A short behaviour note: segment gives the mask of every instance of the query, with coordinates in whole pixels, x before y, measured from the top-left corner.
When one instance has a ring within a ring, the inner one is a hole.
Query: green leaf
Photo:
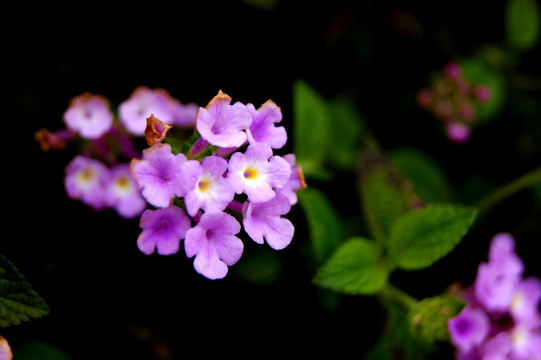
[[[332,130],[329,110],[326,100],[306,82],[302,80],[298,80],[294,83],[293,90],[293,110],[294,114],[293,131],[293,145],[297,163],[301,165],[306,176],[318,176],[323,166],[323,163],[330,145],[330,139],[329,134]]]
[[[63,350],[56,346],[52,344],[43,341],[37,340],[32,340],[25,343],[14,351],[14,359],[21,360],[69,360],[71,359]]]
[[[320,190],[311,187],[297,193],[299,202],[306,217],[309,229],[309,236],[313,255],[317,265],[321,264],[338,246],[344,239],[343,227],[339,216],[329,200]]]
[[[383,154],[372,140],[367,141],[363,152],[360,171],[360,192],[362,203],[363,211],[367,221],[371,235],[378,241],[384,241],[388,236],[388,232],[391,226],[397,218],[409,210],[409,201],[414,194],[406,192],[408,187],[404,179],[388,159]]]
[[[535,47],[539,39],[540,27],[541,18],[539,8],[535,0],[508,0],[506,8],[505,19],[506,40],[515,48],[522,51],[528,50]]]
[[[390,257],[399,268],[410,270],[426,268],[449,253],[460,241],[466,233],[473,221],[476,213],[475,208],[446,204],[432,204],[420,209],[411,211],[398,218],[391,228],[388,244]]]
[[[364,129],[364,122],[353,103],[344,98],[337,98],[328,103],[332,121],[332,131],[328,134],[331,138],[332,146],[329,147],[327,155],[327,162],[332,166],[342,170],[355,170],[358,164],[361,140]]]
[[[175,138],[171,138],[167,137],[163,139],[162,142],[170,145],[172,150],[172,154],[176,155],[176,154],[184,152],[183,151],[184,147],[184,143],[181,141]]]
[[[432,157],[422,151],[411,148],[400,148],[392,151],[389,155],[393,163],[404,176],[413,182],[415,193],[423,200],[430,202],[441,202],[449,200],[450,196],[450,188],[443,170]]]
[[[24,277],[13,264],[0,254],[0,326],[5,327],[19,324],[23,321],[27,321],[33,318],[38,318],[48,314],[50,310],[44,300],[34,291],[29,283],[25,281]]]
[[[348,240],[337,249],[323,266],[319,268],[313,281],[318,285],[341,293],[357,295],[371,294],[375,293],[383,288],[387,281],[388,275],[388,270],[379,260],[382,252],[379,244],[367,239],[356,237]]]
[[[465,304],[455,297],[443,294],[438,296],[424,299],[416,304],[416,306],[409,310],[408,316],[409,320],[409,325],[411,333],[415,338],[425,342],[432,343],[440,341],[445,342],[449,340],[447,321],[458,314]]]

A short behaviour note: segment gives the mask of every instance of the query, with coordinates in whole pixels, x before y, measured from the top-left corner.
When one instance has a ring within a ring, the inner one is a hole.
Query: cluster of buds
[[[462,143],[469,140],[476,118],[476,107],[485,104],[490,101],[491,96],[491,92],[489,87],[485,85],[471,85],[463,75],[462,68],[456,63],[449,63],[443,69],[441,75],[438,79],[431,87],[420,90],[417,97],[417,101],[420,106],[430,112],[437,118],[443,122],[446,134],[449,140],[455,143]]]
[[[514,250],[515,243],[512,235],[505,233],[500,233],[493,238],[489,250],[488,261],[480,264],[474,284],[463,292],[462,299],[467,303],[459,314],[448,321],[448,328],[452,343],[457,347],[457,359],[502,359],[525,360],[541,359],[541,316],[539,312],[539,307],[541,296],[541,281],[534,277],[523,278],[524,264]]]
[[[262,245],[266,241],[270,247],[277,250],[285,248],[293,238],[294,226],[285,216],[297,201],[296,191],[306,187],[300,167],[295,165],[295,156],[289,153],[283,157],[272,153],[286,144],[287,134],[284,127],[274,125],[282,120],[281,110],[271,99],[257,109],[251,104],[231,103],[232,98],[220,91],[205,107],[199,109],[196,119],[196,130],[188,146],[171,146],[177,143],[166,136],[170,127],[154,115],[147,119],[146,137],[149,147],[143,151],[143,159],[132,159],[131,171],[145,199],[155,209],[148,209],[142,214],[140,224],[142,231],[137,242],[139,249],[146,254],[157,253],[163,255],[170,255],[179,252],[182,239],[187,257],[194,257],[194,269],[211,280],[226,277],[228,267],[240,260],[244,247],[243,241],[237,236],[242,228],[253,241]]]
[[[151,113],[158,114],[172,126],[184,128],[193,128],[198,108],[196,104],[183,104],[163,89],[152,89],[141,86],[134,90],[130,97],[119,105],[117,115],[112,109],[109,101],[104,96],[85,93],[73,98],[63,116],[66,128],[53,132],[43,128],[36,132],[35,137],[43,151],[64,149],[69,141],[77,141],[82,143],[82,151],[66,166],[65,188],[69,197],[80,201],[96,210],[102,210],[108,208],[115,209],[119,215],[125,218],[134,218],[140,215],[147,206],[138,189],[130,172],[129,165],[130,159],[141,157],[141,151],[136,148],[135,139],[144,135],[146,119]]]

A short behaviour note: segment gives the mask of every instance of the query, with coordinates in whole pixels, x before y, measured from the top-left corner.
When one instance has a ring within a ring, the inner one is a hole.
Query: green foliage
[[[170,145],[171,146],[172,154],[177,155],[175,154],[182,153],[183,153],[184,147],[184,143],[178,139],[174,138],[165,137],[162,141],[162,142]]]
[[[412,270],[426,268],[447,254],[457,245],[472,223],[476,213],[475,209],[458,205],[444,204],[432,204],[420,209],[409,212],[401,217],[392,225],[388,242],[389,248],[389,254],[395,264],[402,269]]]
[[[309,235],[313,256],[317,264],[321,264],[338,246],[344,239],[343,227],[339,216],[333,206],[324,193],[315,188],[308,188],[298,193],[298,199],[306,217],[309,229]]]
[[[56,346],[52,344],[43,341],[37,340],[33,340],[25,343],[21,346],[14,350],[14,359],[21,360],[69,360],[71,359],[63,350]],[[106,351],[104,348],[104,352]]]
[[[379,244],[367,239],[358,237],[349,239],[345,242],[337,249],[323,266],[319,268],[314,279],[315,283],[323,287],[347,294],[359,295],[372,294],[381,290],[387,281],[388,275],[388,270],[384,264],[380,262],[382,250]]]
[[[35,292],[30,284],[26,282],[24,277],[14,265],[4,257],[0,255],[0,326],[5,327],[19,324],[23,321],[27,321],[33,318],[38,318],[47,315],[50,311],[48,306],[44,300]]]
[[[377,241],[383,241],[387,238],[389,229],[397,218],[408,211],[408,194],[406,191],[407,185],[405,181],[388,160],[381,152],[373,141],[368,141],[363,152],[360,173],[360,192],[363,211],[368,223],[371,234]]]
[[[414,191],[422,200],[430,202],[441,202],[448,201],[451,197],[451,191],[444,172],[437,162],[429,155],[419,150],[412,148],[398,148],[391,152],[389,155],[392,162],[401,173],[414,184]]]
[[[329,134],[332,130],[331,116],[325,99],[303,80],[298,80],[294,83],[293,90],[293,108],[294,112],[293,133],[293,142],[297,163],[301,165],[306,176],[317,176],[322,169],[323,163],[330,145],[330,139]]]
[[[507,3],[505,17],[505,22],[506,40],[512,47],[520,51],[525,51],[533,48],[537,43],[539,38],[541,18],[539,8],[535,0],[508,0]]]
[[[416,304],[416,306],[409,310],[408,317],[411,332],[415,338],[431,343],[442,341],[448,341],[449,337],[447,325],[447,321],[451,318],[455,317],[460,311],[464,304],[455,297],[443,295],[433,297],[424,299]]]

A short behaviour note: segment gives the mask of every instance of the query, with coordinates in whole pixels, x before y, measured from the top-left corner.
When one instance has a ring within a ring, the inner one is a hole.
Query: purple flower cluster
[[[448,139],[455,143],[462,143],[469,140],[476,116],[476,106],[489,102],[492,95],[490,89],[485,85],[472,86],[464,77],[460,65],[453,63],[449,63],[443,68],[441,77],[432,87],[423,89],[418,93],[417,100],[418,104],[443,122]]]
[[[130,171],[129,161],[133,158],[141,158],[141,151],[136,149],[134,138],[144,135],[148,117],[159,114],[173,126],[182,127],[193,127],[198,107],[194,104],[183,104],[169,95],[164,89],[151,89],[140,85],[129,98],[120,104],[118,116],[112,110],[109,102],[104,96],[85,93],[73,98],[63,117],[66,128],[55,132],[43,128],[36,132],[35,137],[43,151],[64,149],[68,141],[79,141],[83,150],[66,166],[65,188],[69,197],[80,201],[96,210],[111,208],[124,218],[136,218],[148,207]]]
[[[274,154],[273,149],[282,149],[288,138],[284,127],[274,125],[282,120],[281,109],[270,100],[257,109],[251,104],[231,103],[232,98],[220,91],[205,107],[198,110],[195,125],[199,137],[186,153],[175,153],[168,143],[156,142],[143,151],[143,159],[132,159],[131,170],[147,202],[157,209],[147,209],[140,218],[142,231],[137,243],[142,253],[149,254],[156,250],[158,254],[167,255],[177,253],[183,239],[185,252],[189,258],[194,257],[194,269],[209,279],[218,279],[226,276],[229,267],[240,259],[244,246],[238,235],[243,227],[246,233],[257,243],[262,244],[265,240],[274,249],[283,249],[291,242],[294,232],[292,223],[283,217],[297,201],[295,191],[305,187],[301,169],[295,165],[294,155],[290,154],[283,157]]]
[[[539,303],[541,299],[541,281],[534,277],[523,278],[524,265],[522,261],[514,251],[515,242],[512,236],[506,233],[500,233],[493,238],[489,250],[488,262],[484,262],[480,264],[475,282],[464,294],[466,305],[458,315],[448,321],[448,328],[452,343],[457,347],[457,359],[499,359],[528,360],[541,359],[541,316],[539,312]]]

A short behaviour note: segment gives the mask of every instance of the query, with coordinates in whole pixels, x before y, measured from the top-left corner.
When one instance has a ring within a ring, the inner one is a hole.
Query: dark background
[[[504,1],[492,1],[489,5],[463,1],[429,3],[390,1],[330,2],[326,3],[279,1],[270,9],[239,2],[194,2],[166,5],[156,2],[112,8],[112,4],[84,3],[80,9],[30,8],[5,9],[2,27],[2,109],[7,111],[4,122],[4,226],[0,252],[13,262],[50,306],[51,315],[0,331],[15,349],[28,340],[45,340],[65,350],[74,359],[180,359],[188,354],[256,357],[361,355],[373,343],[384,325],[384,314],[373,297],[344,297],[335,311],[322,308],[318,288],[311,284],[313,273],[307,254],[307,230],[301,210],[296,206],[289,215],[298,230],[292,244],[280,253],[281,277],[271,284],[252,284],[231,272],[225,280],[209,281],[193,271],[192,261],[181,254],[167,257],[142,255],[134,242],[140,231],[137,220],[125,221],[111,211],[97,213],[78,202],[67,199],[63,186],[64,167],[75,154],[71,151],[42,153],[32,136],[42,126],[54,131],[63,127],[62,116],[72,97],[87,91],[103,95],[116,105],[128,98],[136,86],[163,87],[181,101],[204,105],[221,89],[236,100],[258,106],[270,98],[282,108],[284,126],[292,128],[292,83],[299,78],[306,80],[326,98],[345,93],[352,95],[370,130],[385,150],[408,145],[431,153],[458,189],[472,175],[488,178],[496,185],[512,180],[541,162],[540,129],[531,119],[540,119],[540,111],[523,119],[512,105],[505,107],[500,117],[476,133],[474,142],[459,146],[448,144],[435,120],[412,103],[416,92],[428,84],[430,74],[442,68],[446,62],[469,56],[485,45],[504,42]],[[518,251],[526,261],[528,273],[541,274],[536,247],[541,238],[540,211],[529,191],[523,191],[501,204],[469,233],[457,250],[427,271],[396,274],[392,280],[418,298],[435,295],[455,280],[472,281],[479,261],[484,260],[490,236],[499,231],[511,231],[519,240]],[[351,197],[356,185],[345,173],[343,180],[352,187],[339,189],[328,183],[308,182],[326,191],[345,217],[354,209],[341,200]],[[541,75],[539,46],[520,57],[519,70],[539,80]],[[540,98],[538,89],[512,92],[509,98],[524,96]],[[245,258],[259,249],[256,244],[246,243]],[[529,133],[528,146],[520,145],[525,133]]]

